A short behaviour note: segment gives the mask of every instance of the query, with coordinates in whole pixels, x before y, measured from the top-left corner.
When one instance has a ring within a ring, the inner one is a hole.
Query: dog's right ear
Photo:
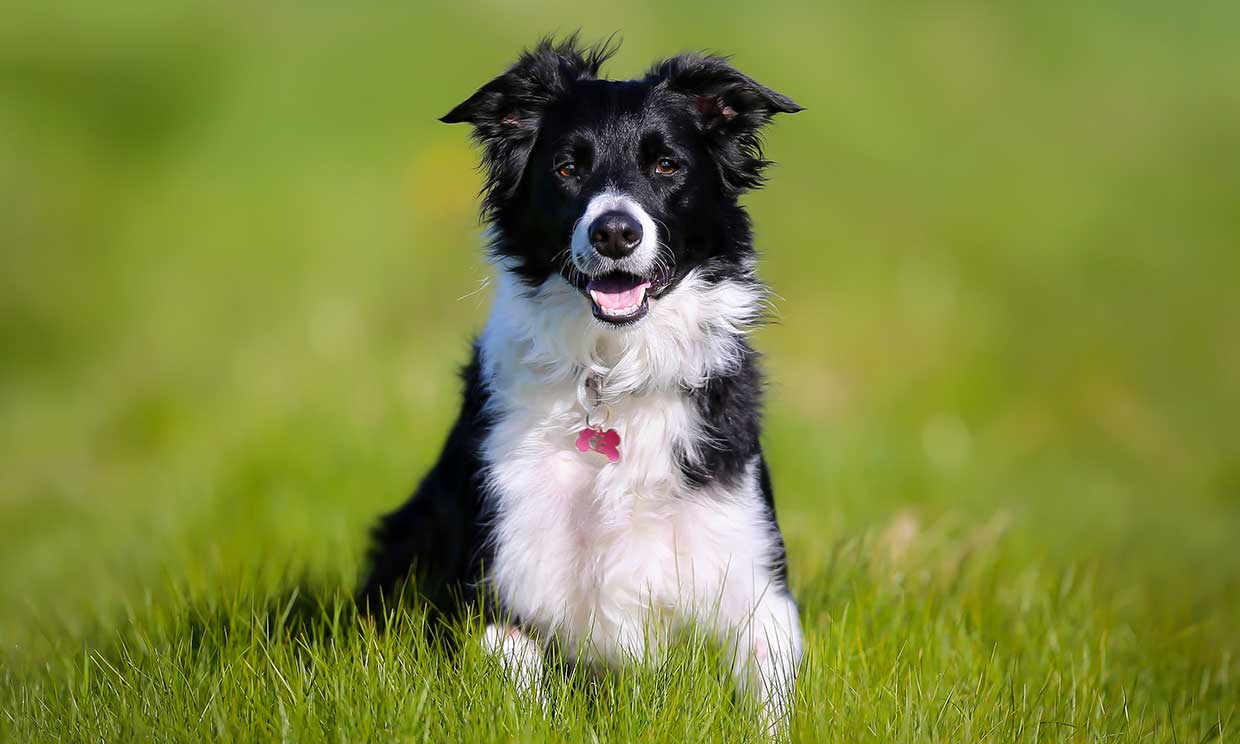
[[[567,94],[577,81],[596,78],[600,67],[617,50],[610,40],[583,50],[578,47],[578,34],[573,34],[558,44],[547,36],[533,50],[524,52],[506,72],[492,80],[441,118],[444,123],[471,123],[474,128],[473,138],[483,147],[483,164],[487,174],[483,203],[484,214],[489,213],[517,187],[546,106]]]
[[[699,128],[714,152],[726,185],[738,192],[759,187],[763,182],[762,170],[770,163],[763,158],[760,133],[776,114],[792,114],[805,109],[788,97],[761,84],[734,68],[727,58],[707,54],[687,53],[657,63],[649,72],[647,79],[684,96],[686,107],[694,113]]]

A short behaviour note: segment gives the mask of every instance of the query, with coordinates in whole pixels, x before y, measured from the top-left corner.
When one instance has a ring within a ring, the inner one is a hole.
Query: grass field
[[[0,43],[0,741],[739,741],[757,733],[709,650],[690,637],[662,665],[599,681],[551,679],[552,717],[523,708],[472,645],[458,657],[423,645],[414,614],[378,636],[359,623],[349,600],[370,520],[401,501],[433,457],[456,409],[456,375],[488,304],[473,197],[480,183],[465,132],[434,121],[541,34],[582,27],[587,39],[621,31],[626,42],[610,73],[635,75],[657,56],[699,47],[734,53],[736,65],[808,107],[770,130],[771,187],[748,197],[780,319],[756,335],[772,377],[766,441],[808,645],[792,734],[802,742],[1240,742],[1240,77],[1237,4],[834,4],[811,9],[753,3],[638,3],[626,9],[496,3],[438,10],[388,6],[134,2],[6,6]]]

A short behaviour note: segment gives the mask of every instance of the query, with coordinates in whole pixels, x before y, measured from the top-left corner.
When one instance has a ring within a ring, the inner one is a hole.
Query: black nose
[[[589,227],[590,242],[598,253],[611,259],[620,259],[630,254],[642,240],[643,233],[639,222],[627,213],[619,211],[610,211],[601,215],[593,221]]]

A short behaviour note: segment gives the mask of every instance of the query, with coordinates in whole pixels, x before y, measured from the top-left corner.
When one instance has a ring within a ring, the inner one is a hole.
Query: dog
[[[758,356],[745,336],[763,317],[767,291],[756,275],[750,220],[737,197],[764,183],[760,132],[776,114],[802,111],[791,99],[755,82],[718,55],[684,54],[657,63],[640,79],[615,81],[599,77],[600,68],[616,49],[606,44],[581,49],[575,35],[560,43],[546,38],[440,120],[472,125],[486,179],[480,199],[496,276],[492,309],[465,371],[462,409],[437,461],[409,501],[377,524],[359,602],[371,611],[389,606],[409,576],[429,611],[442,620],[481,607],[488,624],[481,640],[525,694],[540,697],[546,653],[602,669],[653,658],[685,627],[704,629],[724,648],[739,690],[756,700],[773,731],[786,724],[803,644],[797,608],[787,583],[785,545],[775,517],[771,477],[759,442],[763,386]]]

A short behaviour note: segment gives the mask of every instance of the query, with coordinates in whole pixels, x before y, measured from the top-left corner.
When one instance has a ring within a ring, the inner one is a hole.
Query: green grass
[[[1240,209],[1240,56],[1233,38],[1240,11],[1222,2],[1175,9],[1148,3],[906,6],[845,2],[813,10],[753,3],[637,4],[627,9],[499,4],[449,10],[133,2],[9,6],[0,39],[0,741],[228,740],[735,741],[757,732],[709,648],[689,637],[662,664],[599,680],[551,679],[552,717],[523,708],[471,642],[459,656],[423,644],[416,615],[376,636],[349,604],[369,522],[400,501],[434,456],[456,408],[455,374],[487,307],[473,199],[479,183],[465,131],[433,121],[544,32],[583,27],[587,39],[620,30],[627,39],[611,73],[635,74],[658,55],[701,46],[734,53],[737,65],[808,107],[771,128],[772,185],[748,198],[780,318],[755,336],[772,378],[766,440],[808,644],[792,734],[801,741],[1240,742]]]

